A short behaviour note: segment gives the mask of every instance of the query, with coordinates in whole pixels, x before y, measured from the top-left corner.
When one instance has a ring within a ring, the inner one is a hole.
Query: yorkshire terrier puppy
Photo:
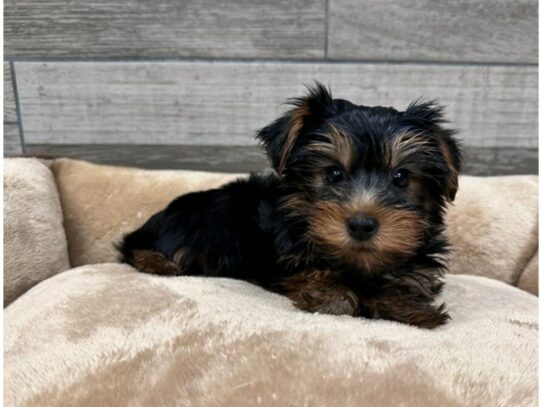
[[[404,112],[387,107],[368,107],[333,98],[326,88],[317,83],[304,97],[292,101],[293,108],[258,133],[274,170],[273,174],[251,176],[212,190],[187,194],[176,199],[160,212],[154,215],[140,228],[124,237],[118,247],[123,260],[143,272],[164,275],[199,275],[238,278],[252,282],[291,298],[297,307],[310,312],[387,319],[426,328],[433,328],[445,323],[449,318],[442,305],[434,305],[435,296],[441,291],[447,243],[443,233],[443,216],[447,202],[452,201],[457,191],[460,166],[460,152],[452,130],[443,128],[442,108],[433,102],[414,102]]]

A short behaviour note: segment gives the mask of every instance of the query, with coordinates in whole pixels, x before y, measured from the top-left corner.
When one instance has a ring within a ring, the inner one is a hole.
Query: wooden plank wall
[[[77,157],[99,162],[155,168],[184,168],[235,171],[260,170],[267,165],[252,136],[284,109],[282,101],[303,93],[303,84],[318,80],[330,86],[335,95],[358,103],[388,105],[402,108],[417,97],[435,98],[447,106],[448,117],[460,131],[467,153],[466,172],[477,174],[537,173],[538,123],[537,4],[535,0],[404,1],[378,2],[367,0],[305,0],[293,2],[285,0],[192,0],[180,2],[171,0],[129,0],[124,2],[69,0],[5,0],[5,29],[4,104],[5,155],[20,153]]]
[[[534,64],[538,63],[537,48],[537,2],[529,0],[508,1],[474,0],[415,0],[389,1],[359,0],[330,0],[329,54],[332,59],[371,59],[395,61],[414,61],[476,63],[529,63]]]
[[[4,155],[14,155],[22,153],[22,144],[17,114],[15,100],[12,74],[10,63],[3,63],[4,81],[4,150]]]

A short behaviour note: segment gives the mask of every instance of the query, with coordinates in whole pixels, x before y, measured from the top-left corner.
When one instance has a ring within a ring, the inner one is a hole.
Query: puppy
[[[251,176],[211,190],[187,194],[176,199],[160,212],[152,216],[142,227],[127,235],[118,246],[122,259],[142,272],[164,275],[199,275],[237,278],[252,282],[291,298],[297,307],[310,312],[387,319],[426,328],[433,328],[445,323],[449,317],[442,306],[433,303],[443,286],[444,257],[448,247],[443,231],[443,216],[447,202],[452,201],[457,191],[460,166],[460,150],[451,130],[443,128],[442,108],[433,102],[414,102],[404,112],[387,107],[368,107],[333,98],[326,88],[317,83],[304,97],[291,101],[292,109],[259,132],[257,138],[261,141],[274,169],[274,174]]]

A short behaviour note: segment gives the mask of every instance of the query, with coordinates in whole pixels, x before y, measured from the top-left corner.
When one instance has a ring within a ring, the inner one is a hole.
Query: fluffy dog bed
[[[295,309],[288,300],[245,282],[223,279],[184,277],[167,278],[141,274],[126,265],[115,264],[116,255],[111,245],[122,233],[137,226],[176,195],[220,184],[237,176],[176,171],[149,171],[101,166],[70,160],[57,160],[45,164],[33,159],[6,159],[4,171],[5,201],[5,296],[13,301],[4,311],[5,404],[10,406],[179,405],[191,406],[316,405],[402,405],[406,406],[537,405],[537,296],[538,277],[537,204],[537,177],[462,177],[458,197],[448,214],[449,234],[456,247],[451,259],[451,272],[477,275],[449,275],[443,297],[452,318],[451,323],[431,331],[391,322],[308,314]]]

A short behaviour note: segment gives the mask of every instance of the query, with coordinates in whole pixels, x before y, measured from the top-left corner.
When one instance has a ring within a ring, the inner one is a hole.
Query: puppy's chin
[[[374,243],[370,240],[365,241],[361,241],[353,239],[350,239],[349,242],[350,249],[356,252],[371,252],[375,250],[377,250]]]
[[[389,269],[398,263],[406,260],[409,258],[403,253],[393,253],[380,251],[375,246],[365,242],[354,242],[348,250],[348,254],[342,258],[350,265],[361,271],[373,274],[389,271]]]
[[[342,240],[342,244],[337,245],[338,241],[331,241],[325,238],[321,238],[320,242],[326,242],[319,247],[325,252],[325,254],[334,258],[341,263],[348,266],[370,274],[375,274],[389,272],[391,268],[395,268],[400,264],[408,261],[415,254],[419,247],[419,242],[416,240],[410,240],[408,246],[400,246],[386,245],[384,240],[387,237],[383,235],[376,235],[370,239],[362,241],[352,238],[345,233]],[[394,237],[400,240],[400,235]]]

